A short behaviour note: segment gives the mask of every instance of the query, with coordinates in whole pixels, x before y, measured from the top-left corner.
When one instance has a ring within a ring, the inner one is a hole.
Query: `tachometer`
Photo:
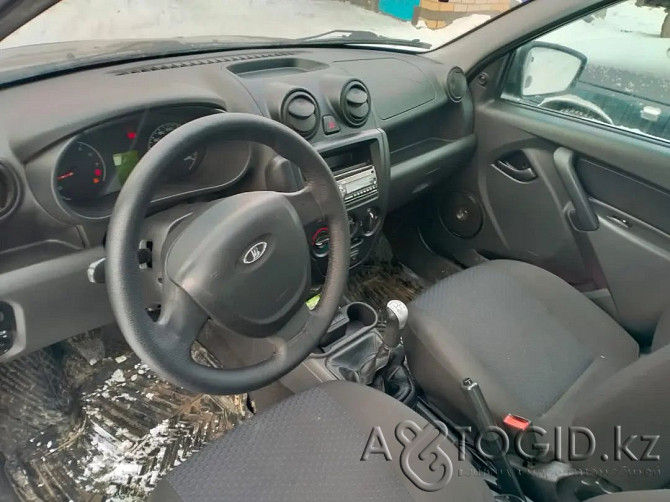
[[[199,151],[195,151],[174,165],[174,177],[178,177],[187,175],[194,171],[197,167],[200,155]],[[167,135],[182,125],[175,122],[168,123],[165,123],[157,127],[150,136],[148,143],[148,149],[150,149]]]
[[[88,200],[96,198],[104,187],[107,177],[107,171],[105,163],[99,152],[89,144],[82,142],[76,142],[70,146],[60,161],[56,173],[56,187],[61,197],[67,200]]]

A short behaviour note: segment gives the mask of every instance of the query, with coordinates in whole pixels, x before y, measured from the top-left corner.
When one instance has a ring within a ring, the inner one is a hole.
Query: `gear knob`
[[[397,318],[399,326],[399,329],[403,330],[407,322],[408,316],[408,309],[406,305],[401,301],[397,300],[390,300],[387,305],[387,313],[390,318],[391,314]]]
[[[384,334],[384,344],[392,348],[397,347],[400,343],[400,332],[406,325],[408,317],[408,308],[404,303],[398,300],[390,300],[387,305],[387,322]]]

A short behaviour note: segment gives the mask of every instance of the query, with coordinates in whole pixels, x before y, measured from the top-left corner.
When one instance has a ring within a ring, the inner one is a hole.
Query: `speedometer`
[[[201,154],[198,151],[194,151],[173,166],[174,177],[178,177],[190,174],[196,169]],[[182,125],[182,124],[174,122],[170,122],[159,125],[152,133],[148,142],[148,150],[149,150],[170,133]]]

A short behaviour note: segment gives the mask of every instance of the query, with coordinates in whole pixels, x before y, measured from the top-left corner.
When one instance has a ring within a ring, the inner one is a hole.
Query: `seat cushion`
[[[400,456],[403,446],[395,436],[395,427],[402,421],[411,420],[423,428],[427,422],[401,403],[373,389],[354,383],[332,382],[290,397],[244,423],[194,456],[169,474],[157,487],[151,498],[156,501],[184,501],[251,500],[255,502],[270,501],[328,501],[357,500],[376,501],[439,500],[492,501],[493,497],[484,482],[472,473],[472,467],[467,461],[459,461],[455,447],[446,440],[441,446],[453,464],[453,477],[441,490],[432,492],[419,489],[403,474],[400,465]],[[373,454],[361,461],[372,430],[376,426],[380,427],[389,449],[392,460],[387,462],[382,454]]]
[[[540,268],[520,262],[497,259],[453,275],[431,287],[410,304],[409,332],[404,336],[410,368],[429,398],[449,414],[461,413],[464,419],[472,417],[460,388],[461,381],[468,376],[479,383],[495,416],[499,419],[510,412],[536,421],[543,416],[547,426],[563,424],[573,413],[570,396],[581,388],[602,381],[638,358],[638,347],[632,338],[612,319],[583,295],[559,278]]]
[[[667,502],[670,498],[670,490],[650,490],[648,491],[636,491],[622,492],[598,496],[588,500],[591,502]]]

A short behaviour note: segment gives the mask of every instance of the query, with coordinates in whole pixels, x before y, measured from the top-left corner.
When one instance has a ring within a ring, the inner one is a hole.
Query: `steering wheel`
[[[195,391],[216,394],[231,394],[245,392],[265,386],[289,372],[308,356],[326,332],[335,314],[347,280],[349,260],[349,233],[346,210],[333,175],[324,160],[307,141],[284,125],[259,116],[237,113],[223,113],[196,119],[171,132],[142,158],[124,185],[116,202],[108,229],[107,243],[106,280],[111,306],[119,326],[130,346],[147,365],[169,381]],[[242,193],[214,201],[191,218],[164,251],[164,274],[160,316],[154,322],[143,305],[141,272],[138,264],[138,248],[143,221],[154,191],[173,162],[188,155],[195,144],[214,140],[249,141],[268,146],[300,168],[306,181],[303,190],[291,193],[264,191]],[[273,355],[262,362],[238,369],[222,369],[202,366],[191,359],[191,347],[202,327],[209,320],[247,337],[268,338],[274,349]],[[328,270],[318,306],[312,311],[304,303],[311,283],[310,257],[303,225],[320,218],[326,220],[331,235]]]

